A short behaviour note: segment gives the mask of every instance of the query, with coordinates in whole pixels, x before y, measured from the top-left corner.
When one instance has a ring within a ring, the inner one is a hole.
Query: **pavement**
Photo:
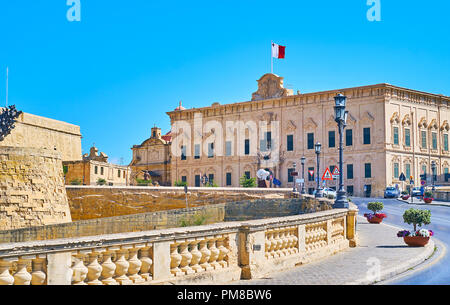
[[[404,243],[403,239],[396,236],[397,232],[408,227],[400,228],[385,224],[370,224],[363,216],[358,216],[357,232],[358,236],[358,246],[344,251],[319,261],[299,266],[295,268],[269,275],[262,279],[242,280],[230,284],[241,285],[363,285],[380,283],[405,274],[416,268],[425,269],[428,261],[435,263],[443,255],[435,255],[436,249],[440,252],[445,252],[445,246],[433,237],[425,247],[409,247]],[[440,257],[433,259],[429,259],[436,256]]]
[[[413,198],[413,202],[411,202],[411,198],[407,200],[404,200],[400,198],[397,198],[397,200],[405,203],[412,203],[418,205],[422,205],[441,206],[445,206],[450,207],[450,202],[439,201],[433,200],[430,204],[426,203],[420,199],[416,198]]]

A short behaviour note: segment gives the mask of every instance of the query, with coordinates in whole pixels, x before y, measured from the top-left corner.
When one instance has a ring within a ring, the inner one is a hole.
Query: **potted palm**
[[[431,211],[427,210],[414,209],[412,208],[405,211],[403,215],[404,222],[414,226],[414,231],[403,230],[398,232],[397,236],[403,238],[405,243],[409,246],[416,247],[422,247],[426,245],[429,241],[430,237],[434,235],[433,231],[424,229],[417,230],[417,226],[422,227],[422,225],[426,225],[431,223]]]
[[[423,197],[424,202],[429,204],[430,203],[433,201],[433,195],[431,191],[426,191],[424,194],[424,199]]]
[[[377,224],[381,223],[383,219],[387,217],[385,213],[380,213],[378,212],[383,210],[384,206],[382,202],[369,202],[367,206],[367,208],[373,212],[374,213],[368,213],[364,214],[364,215],[368,221],[368,222],[373,223],[377,223]]]

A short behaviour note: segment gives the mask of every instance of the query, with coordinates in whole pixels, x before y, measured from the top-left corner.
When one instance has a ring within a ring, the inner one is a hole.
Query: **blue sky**
[[[215,102],[230,103],[250,100],[257,87],[256,79],[270,71],[270,40],[286,46],[286,60],[275,60],[273,72],[284,77],[286,87],[303,92],[312,92],[387,82],[399,86],[450,96],[450,2],[445,0],[423,1],[381,0],[381,22],[368,22],[366,15],[369,8],[365,0],[267,1],[260,0],[222,1],[81,0],[81,22],[68,22],[66,15],[70,7],[65,0],[21,0],[0,2],[0,104],[5,102],[5,70],[9,65],[9,104],[15,104],[23,111],[75,124],[81,125],[83,152],[87,152],[94,141],[98,148],[108,154],[113,162],[130,163],[132,145],[141,143],[150,136],[150,130],[155,124],[163,128],[163,134],[170,129],[170,121],[165,112],[175,109],[181,99],[186,108],[208,106]]]

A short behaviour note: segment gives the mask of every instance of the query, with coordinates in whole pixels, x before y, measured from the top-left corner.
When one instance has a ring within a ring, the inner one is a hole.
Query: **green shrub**
[[[97,185],[102,186],[107,184],[105,183],[107,183],[105,179],[101,178],[98,178],[97,183]]]
[[[377,213],[378,211],[382,211],[384,207],[383,203],[381,202],[369,202],[367,206],[367,208],[373,212],[373,213]]]
[[[424,197],[427,198],[432,198],[433,194],[431,191],[427,191],[424,193]]]
[[[190,216],[189,218],[183,217],[180,221],[180,225],[181,227],[198,226],[203,225],[205,224],[208,217],[205,215],[199,214],[195,214],[197,215]]]
[[[246,175],[243,175],[240,179],[240,185],[245,188],[249,188],[256,187],[256,178],[247,178]]]
[[[72,185],[81,185],[82,183],[81,179],[73,179],[75,180],[71,180],[70,183]]]
[[[174,186],[178,187],[182,187],[187,186],[187,182],[179,181],[175,181],[174,184]]]
[[[403,215],[404,222],[408,224],[412,224],[414,227],[414,231],[418,230],[417,229],[417,225],[420,227],[425,224],[426,225],[431,223],[431,211],[427,210],[423,210],[411,208],[411,209],[406,210]]]
[[[403,195],[407,195],[410,193],[407,191],[402,191],[401,194]]]
[[[211,181],[207,183],[206,186],[207,187],[218,187],[218,185],[213,181]]]
[[[138,186],[147,186],[152,184],[152,180],[151,179],[147,180],[136,178],[136,183],[137,181]]]

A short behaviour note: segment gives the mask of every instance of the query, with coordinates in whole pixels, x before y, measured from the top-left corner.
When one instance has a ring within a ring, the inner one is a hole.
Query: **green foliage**
[[[407,195],[410,193],[407,191],[402,191],[401,194],[403,195]]]
[[[137,181],[138,186],[147,186],[152,184],[152,180],[151,179],[147,180],[142,179],[138,178],[136,178],[136,183]]]
[[[101,186],[106,185],[107,181],[106,180],[102,178],[98,178],[97,183],[97,185]]]
[[[249,188],[256,187],[256,178],[252,178],[248,179],[245,174],[240,179],[240,185],[245,188]]]
[[[201,214],[197,214],[195,215],[188,217],[190,218],[183,217],[180,221],[180,225],[181,227],[198,226],[203,225],[205,224],[208,217],[205,215]]]
[[[367,208],[375,213],[379,212],[377,211],[382,211],[384,207],[383,203],[381,202],[369,202],[367,206]]]
[[[63,169],[64,177],[68,172],[68,166],[67,165],[63,165]]]
[[[81,185],[82,183],[81,179],[73,179],[75,180],[71,180],[70,183],[72,185]]]
[[[417,225],[421,227],[421,226],[425,224],[426,225],[431,223],[431,211],[429,210],[423,210],[411,208],[411,209],[406,210],[403,215],[404,222],[408,224],[412,224],[414,227],[414,231],[416,231],[416,227]]]
[[[433,197],[433,193],[431,191],[427,191],[424,193],[424,197],[427,198],[432,198]]]
[[[174,186],[179,187],[183,187],[188,185],[187,182],[179,181],[175,181],[174,184]]]
[[[206,186],[207,187],[218,187],[218,185],[213,181],[211,181],[207,183]]]

